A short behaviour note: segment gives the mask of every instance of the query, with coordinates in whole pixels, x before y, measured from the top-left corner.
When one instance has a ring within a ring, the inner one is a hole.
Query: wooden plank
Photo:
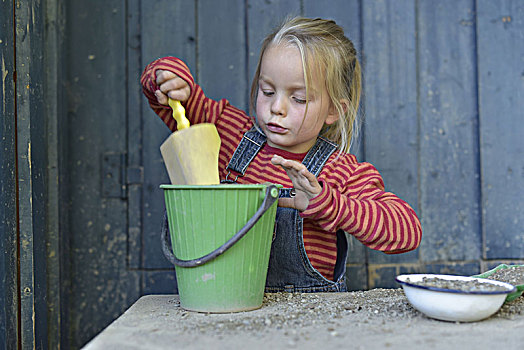
[[[365,119],[364,134],[365,160],[373,164],[379,171],[383,177],[387,191],[393,192],[406,201],[418,212],[419,203],[418,198],[418,164],[417,91],[416,60],[416,33],[415,2],[411,0],[404,0],[393,3],[388,1],[362,2],[362,39],[364,62],[364,101]],[[369,250],[369,261],[373,263],[400,262],[417,261],[418,251],[397,255],[389,255]]]
[[[69,256],[69,239],[65,229],[63,213],[67,211],[61,205],[64,201],[64,174],[68,174],[64,166],[63,158],[64,151],[62,141],[65,132],[63,126],[65,121],[63,106],[63,90],[62,83],[64,79],[63,60],[63,52],[64,22],[62,16],[64,12],[63,4],[56,0],[51,0],[44,3],[44,13],[46,25],[44,39],[44,67],[46,67],[46,73],[43,80],[45,85],[44,95],[47,155],[46,161],[48,178],[46,186],[47,224],[45,240],[46,244],[47,294],[46,298],[48,311],[47,347],[51,349],[59,349],[61,343],[65,341],[65,330],[68,326],[67,317],[67,292],[68,283],[63,283],[70,277],[67,273],[66,261]]]
[[[361,24],[360,13],[361,9],[360,0],[330,0],[327,7],[326,2],[322,2],[313,0],[304,0],[303,2],[304,16],[312,18],[320,17],[320,18],[333,20],[344,29],[346,35],[354,44],[359,52],[361,48],[360,37],[361,39]]]
[[[142,214],[143,204],[143,167],[142,163],[143,135],[143,123],[141,111],[142,91],[139,81],[143,69],[141,59],[140,31],[141,25],[140,0],[129,0],[126,7],[127,34],[127,134],[134,137],[127,137],[127,150],[126,179],[128,206],[127,264],[128,268],[137,269],[142,266],[142,242],[143,218]]]
[[[391,264],[393,265],[370,264],[368,267],[368,289],[379,288],[397,288],[401,286],[395,281],[396,276],[403,274],[418,273],[422,272],[421,270],[421,266],[417,264],[404,263]]]
[[[0,258],[0,308],[0,349],[16,349],[19,343],[18,326],[19,317],[18,310],[18,292],[19,288],[17,278],[17,247],[18,243],[17,230],[17,213],[16,190],[17,186],[16,169],[16,135],[14,82],[15,78],[15,44],[13,40],[14,36],[14,5],[10,2],[0,2],[0,96],[2,100],[0,111],[0,203],[4,203],[0,207]]]
[[[16,67],[17,77],[15,86],[16,98],[17,170],[18,179],[19,279],[19,288],[20,342],[26,348],[39,347],[47,343],[46,268],[45,242],[46,224],[45,185],[46,139],[44,134],[45,126],[43,115],[44,110],[43,87],[44,70],[43,59],[44,42],[43,37],[44,23],[43,8],[38,1],[21,1],[15,9],[15,23]]]
[[[368,290],[368,270],[367,265],[363,264],[348,264],[346,267],[346,284],[349,291],[364,290]]]
[[[469,276],[479,273],[480,267],[479,262],[444,262],[442,263],[429,264],[417,263],[411,264],[407,263],[405,264],[401,263],[392,265],[380,265],[370,264],[368,268],[369,270],[369,288],[397,288],[401,286],[395,281],[396,276],[401,274],[424,273],[428,273],[447,274]]]
[[[140,1],[140,11],[141,35],[140,40],[142,60],[143,67],[155,59],[166,56],[175,56],[184,60],[193,71],[196,78],[196,23],[195,1],[175,0],[158,0],[153,2]]]
[[[421,205],[423,216],[424,238],[420,249],[422,261],[451,261],[480,259],[481,245],[479,210],[478,125],[477,123],[475,33],[474,1],[462,1],[433,2],[427,1],[419,3],[418,31],[419,35],[419,66],[420,136]]]
[[[464,276],[470,276],[478,274],[481,272],[480,262],[452,262],[448,260],[448,261],[441,263],[428,264],[424,265],[424,271],[422,272],[441,274],[459,275]]]
[[[142,129],[142,164],[144,171],[142,218],[142,257],[141,268],[168,268],[172,267],[162,254],[160,242],[160,231],[165,208],[163,193],[159,187],[160,184],[169,183],[168,178],[159,149],[160,145],[170,133],[168,129],[156,114],[150,108],[144,96],[142,98],[140,117]],[[198,71],[196,61],[196,23],[195,1],[179,1],[163,0],[162,1],[146,2],[142,1],[140,10],[141,34],[140,44],[142,69],[156,58],[167,56],[175,56],[185,60],[198,82]]]
[[[246,54],[246,25],[245,10],[246,2],[242,0],[230,0],[223,2],[208,0],[206,1],[198,1],[198,35],[197,39],[199,76],[198,82],[203,88],[207,96],[213,99],[218,100],[225,98],[229,100],[231,104],[243,110],[247,110],[250,84],[246,66],[247,59]]]
[[[157,269],[153,270],[145,270],[142,272],[143,276],[142,295],[159,294],[178,294],[177,283],[175,274],[174,269],[168,270],[164,270]]]
[[[524,230],[522,229],[524,220],[524,120],[523,115],[524,105],[523,64],[524,54],[524,3],[520,1],[503,0],[495,2],[479,0],[477,6],[478,61],[480,140],[482,187],[482,204],[485,259],[522,259],[524,250]]]
[[[126,21],[125,2],[119,0],[105,1],[68,1],[68,17],[66,33],[65,49],[68,53],[67,68],[68,104],[68,137],[67,141],[69,186],[69,217],[71,240],[71,281],[69,311],[70,319],[69,338],[71,342],[62,347],[78,348],[108,324],[138,298],[140,290],[139,273],[127,270],[127,202],[120,198],[102,198],[102,155],[106,153],[125,154],[128,137],[132,139],[135,135],[127,135],[126,122],[126,38],[125,27]]]

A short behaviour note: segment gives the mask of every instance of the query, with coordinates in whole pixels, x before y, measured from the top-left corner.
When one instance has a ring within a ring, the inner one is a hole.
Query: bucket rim
[[[162,184],[161,183],[160,188],[165,190],[194,189],[215,189],[219,190],[232,189],[264,189],[269,186],[273,185],[280,189],[284,186],[280,184],[265,183],[267,184],[226,184],[204,185],[184,185]]]

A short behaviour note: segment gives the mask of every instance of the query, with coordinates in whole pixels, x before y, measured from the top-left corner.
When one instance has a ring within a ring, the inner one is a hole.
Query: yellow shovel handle
[[[177,124],[177,129],[180,130],[190,127],[190,123],[189,121],[185,116],[185,110],[183,106],[181,105],[180,101],[169,98],[168,103],[171,108],[172,108],[173,112],[173,118],[176,120]]]

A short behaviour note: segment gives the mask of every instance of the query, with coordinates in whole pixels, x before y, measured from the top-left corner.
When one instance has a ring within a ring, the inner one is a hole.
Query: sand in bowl
[[[492,274],[485,278],[489,279],[509,283],[516,286],[524,284],[524,266],[511,266],[511,267],[500,269],[496,271]]]

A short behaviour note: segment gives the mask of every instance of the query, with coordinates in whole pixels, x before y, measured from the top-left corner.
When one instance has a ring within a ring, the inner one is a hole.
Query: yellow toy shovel
[[[218,165],[218,155],[221,142],[218,133],[214,124],[206,123],[196,124],[191,127],[188,120],[185,116],[185,112],[184,108],[179,101],[169,99],[169,104],[173,110],[173,116],[177,123],[177,131],[171,134],[160,147],[161,152],[171,183],[178,185],[206,185],[219,184]]]

